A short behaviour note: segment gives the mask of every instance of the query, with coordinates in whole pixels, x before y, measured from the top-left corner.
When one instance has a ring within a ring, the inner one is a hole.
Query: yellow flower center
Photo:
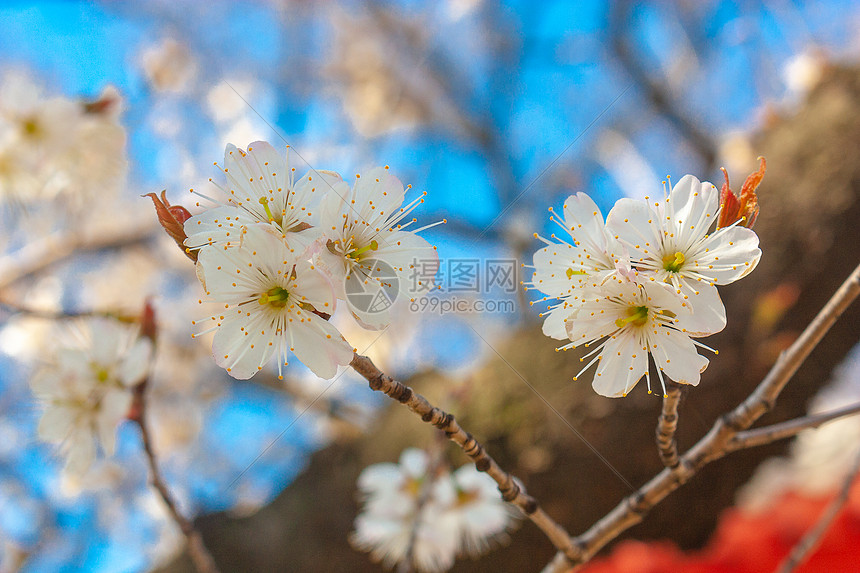
[[[680,252],[675,252],[674,255],[670,254],[664,256],[662,260],[663,264],[665,270],[676,273],[680,271],[681,267],[685,261],[685,256]]]
[[[264,208],[266,214],[268,218],[269,222],[275,222],[280,225],[282,223],[281,220],[276,218],[270,209],[268,199],[265,197],[260,197],[258,201]]]
[[[615,321],[616,327],[623,328],[626,324],[631,324],[638,327],[645,325],[647,323],[649,310],[647,306],[630,306],[627,310],[628,317],[624,318],[620,318]]]
[[[369,245],[363,246],[365,247],[355,249],[345,255],[355,260],[361,260],[363,255],[369,251],[374,251],[378,250],[378,243],[376,240],[372,240]]]
[[[289,296],[289,292],[281,287],[275,286],[270,289],[265,293],[261,294],[258,300],[260,305],[265,305],[267,304],[275,308],[283,308],[286,306]]]

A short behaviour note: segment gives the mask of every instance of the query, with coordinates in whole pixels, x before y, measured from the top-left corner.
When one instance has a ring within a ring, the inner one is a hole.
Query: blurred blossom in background
[[[118,431],[115,456],[96,461],[85,476],[65,476],[62,457],[35,438],[40,411],[27,386],[31,375],[46,360],[56,333],[50,321],[16,312],[13,303],[49,313],[95,309],[136,316],[149,296],[158,311],[160,330],[150,387],[153,434],[165,474],[187,516],[223,510],[247,516],[276,497],[304,467],[310,454],[333,441],[362,432],[380,403],[352,371],[323,382],[297,362],[281,384],[268,369],[249,383],[232,380],[212,362],[209,343],[189,338],[200,292],[189,262],[160,232],[145,193],[166,189],[170,201],[197,210],[190,188],[207,193],[228,142],[244,148],[256,139],[294,148],[301,161],[296,170],[328,169],[350,176],[381,164],[428,197],[416,214],[421,224],[448,219],[422,235],[439,248],[441,287],[423,308],[396,307],[392,326],[381,333],[360,330],[347,315],[332,318],[350,343],[400,379],[429,368],[462,376],[490,352],[488,345],[522,322],[536,318],[518,286],[537,244],[531,234],[553,232],[545,209],[577,191],[587,191],[605,213],[619,197],[659,192],[661,177],[690,173],[718,183],[722,164],[738,179],[757,166],[747,134],[793,106],[820,80],[829,62],[856,59],[860,42],[860,8],[849,0],[808,3],[770,2],[739,7],[736,2],[485,2],[478,0],[379,2],[157,2],[4,2],[0,14],[0,313],[0,570],[53,571],[144,571],[169,561],[183,545],[181,534],[148,488],[138,430],[126,422]]]

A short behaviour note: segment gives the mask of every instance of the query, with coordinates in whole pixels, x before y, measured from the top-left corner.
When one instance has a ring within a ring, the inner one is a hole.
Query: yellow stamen
[[[674,255],[669,254],[669,255],[664,256],[662,260],[665,270],[672,272],[680,272],[681,266],[685,261],[685,257],[683,253],[679,252],[675,252]]]
[[[270,222],[274,222],[275,218],[271,211],[269,207],[267,197],[260,197],[258,201],[264,208]]]
[[[628,324],[632,324],[635,326],[642,326],[646,324],[649,310],[647,306],[630,306],[627,310],[628,318],[620,318],[615,321],[616,326],[622,328]]]
[[[264,305],[268,304],[276,308],[283,308],[286,306],[289,296],[289,292],[281,287],[275,286],[270,289],[265,293],[261,294],[258,300],[259,305]]]
[[[374,251],[378,250],[378,243],[376,240],[372,240],[370,244],[362,248],[356,249],[347,255],[351,258],[359,260],[361,256],[365,253],[370,250]]]

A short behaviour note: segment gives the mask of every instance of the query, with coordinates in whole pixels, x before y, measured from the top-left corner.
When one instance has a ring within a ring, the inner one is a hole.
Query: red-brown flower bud
[[[152,199],[155,207],[159,222],[164,229],[191,260],[197,262],[197,251],[186,248],[184,242],[187,237],[184,228],[184,224],[192,215],[186,208],[177,205],[171,206],[166,197],[166,190],[161,192],[161,199],[154,193],[150,193],[143,195]]]
[[[742,186],[740,194],[736,195],[730,188],[728,173],[725,168],[721,168],[726,178],[721,190],[721,210],[717,228],[727,227],[742,218],[739,225],[752,228],[759,212],[756,191],[764,176],[766,169],[766,162],[764,157],[759,157],[760,163],[759,169],[748,176]]]
[[[146,299],[143,310],[142,309],[140,320],[140,335],[147,338],[155,343],[157,332],[157,326],[155,310],[150,299]]]

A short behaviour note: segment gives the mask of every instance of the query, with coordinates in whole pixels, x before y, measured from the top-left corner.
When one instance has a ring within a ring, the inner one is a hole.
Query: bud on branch
[[[171,206],[166,197],[166,190],[161,192],[161,199],[153,192],[141,196],[151,198],[155,207],[159,222],[164,229],[191,260],[197,262],[197,250],[192,251],[185,247],[184,242],[187,237],[184,228],[184,224],[192,215],[186,208],[177,205]]]

